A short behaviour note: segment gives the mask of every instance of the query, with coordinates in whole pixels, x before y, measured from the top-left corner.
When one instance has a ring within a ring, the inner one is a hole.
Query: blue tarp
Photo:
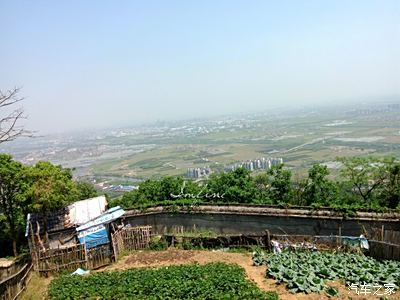
[[[108,233],[106,228],[103,224],[93,227],[92,227],[87,230],[83,231],[78,234],[79,242],[82,244],[86,244],[86,248],[89,249],[97,246],[100,245],[109,243]]]
[[[105,244],[109,243],[108,232],[105,226],[105,224],[109,223],[123,215],[125,211],[118,206],[108,210],[101,215],[77,228],[79,242],[82,244],[86,244],[87,249],[95,247],[99,245]]]

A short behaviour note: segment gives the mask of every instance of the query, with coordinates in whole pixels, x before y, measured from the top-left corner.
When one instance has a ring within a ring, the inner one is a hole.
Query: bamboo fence
[[[46,275],[49,273],[56,272],[67,269],[75,269],[79,267],[87,267],[86,250],[85,245],[78,244],[73,246],[62,248],[52,249],[48,249],[44,251],[39,250],[34,252],[32,256],[33,263],[37,271]]]
[[[21,293],[25,289],[28,282],[30,278],[30,273],[32,269],[33,265],[31,263],[27,263],[15,274],[0,282],[0,300],[15,300]]]
[[[400,245],[385,242],[372,240],[369,240],[370,249],[369,254],[372,257],[382,260],[395,260],[400,261]]]
[[[129,251],[143,249],[149,246],[151,235],[151,226],[143,226],[139,227],[130,227],[121,229],[111,235],[111,243],[98,246],[88,249],[83,245],[79,244],[67,247],[52,249],[41,250],[37,249],[31,252],[32,260],[34,268],[39,274],[47,276],[48,274],[58,272],[62,270],[73,270],[80,267],[84,267],[88,269],[96,269],[108,265],[118,258],[123,251]]]
[[[147,248],[150,244],[152,227],[150,226],[140,226],[136,227],[125,227],[117,231],[111,235],[111,237],[115,259],[116,261],[122,252],[143,249]]]
[[[88,269],[96,269],[110,264],[113,260],[113,255],[112,250],[110,246],[110,244],[105,244],[89,249],[86,250],[86,257],[87,265],[86,265]]]

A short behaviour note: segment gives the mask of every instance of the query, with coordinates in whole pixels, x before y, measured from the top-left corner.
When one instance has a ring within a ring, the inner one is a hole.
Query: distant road
[[[300,149],[304,147],[305,146],[317,143],[321,141],[327,140],[335,137],[337,136],[328,136],[330,137],[325,136],[325,137],[313,139],[312,141],[304,143],[298,146],[294,147],[282,152],[282,153],[286,153]]]

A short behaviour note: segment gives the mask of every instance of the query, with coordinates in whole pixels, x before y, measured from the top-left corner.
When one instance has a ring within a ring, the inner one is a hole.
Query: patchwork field
[[[46,160],[74,169],[74,175],[112,184],[121,184],[133,179],[141,179],[171,175],[185,175],[188,168],[209,166],[212,171],[222,171],[225,166],[238,162],[265,157],[282,157],[287,166],[302,175],[312,164],[334,162],[337,156],[361,156],[370,155],[383,156],[392,155],[400,158],[400,106],[376,103],[363,105],[333,106],[329,108],[314,108],[275,110],[235,115],[228,115],[205,119],[191,119],[179,121],[162,122],[118,129],[107,129],[93,133],[38,138],[25,140],[21,144],[17,141],[12,145],[3,145],[1,151],[14,154],[15,158],[29,165],[40,160]],[[111,181],[107,177],[113,177]]]
[[[187,168],[209,166],[215,171],[223,170],[224,166],[240,161],[264,157],[282,157],[287,166],[300,174],[304,174],[312,164],[334,162],[338,156],[387,155],[400,156],[400,117],[396,113],[379,111],[371,114],[345,113],[340,111],[331,113],[322,112],[291,116],[273,117],[259,117],[254,119],[244,120],[241,126],[228,126],[193,136],[184,134],[159,137],[155,136],[127,137],[119,141],[130,144],[139,143],[156,145],[152,149],[121,158],[93,164],[90,169],[92,174],[96,176],[106,175],[139,177],[143,178],[156,177],[168,175],[186,175]]]

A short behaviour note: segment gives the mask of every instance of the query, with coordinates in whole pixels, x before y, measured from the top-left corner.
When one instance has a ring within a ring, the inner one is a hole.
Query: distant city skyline
[[[110,127],[120,127],[155,121],[205,117],[289,106],[334,104],[339,102],[400,99],[400,2],[395,0],[373,1],[204,1],[198,2],[164,1],[124,1],[116,3],[101,1],[72,1],[64,2],[42,1],[5,1],[0,2],[0,10],[4,13],[0,21],[3,45],[0,49],[0,62],[2,66],[0,90],[6,90],[18,86],[22,87],[21,96],[26,98],[23,104],[27,116],[26,127],[41,134]]]

